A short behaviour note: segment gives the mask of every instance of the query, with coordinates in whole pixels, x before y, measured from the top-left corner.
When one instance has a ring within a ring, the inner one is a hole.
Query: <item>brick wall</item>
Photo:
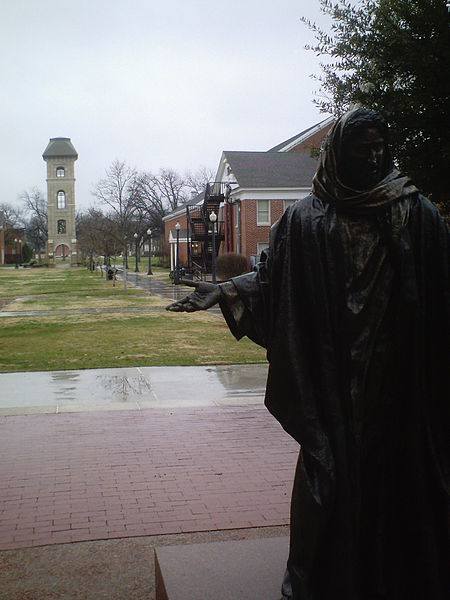
[[[332,125],[326,129],[321,129],[311,136],[306,140],[300,144],[294,147],[290,152],[302,152],[315,150],[316,151],[320,149],[321,145],[329,130],[331,129]]]
[[[247,259],[249,266],[251,255],[258,255],[257,243],[269,243],[271,226],[282,216],[284,208],[283,200],[270,200],[270,225],[265,226],[257,225],[257,200],[243,200],[241,206],[241,220],[242,242],[242,253]]]
[[[3,235],[3,246],[0,238],[0,261],[3,255],[3,264],[14,264],[22,261],[23,247],[25,242],[24,231],[23,229],[18,229],[10,228],[5,230],[3,227],[0,231],[0,236]],[[19,244],[16,244],[13,240],[15,239],[19,240]],[[17,249],[17,255],[15,254]]]

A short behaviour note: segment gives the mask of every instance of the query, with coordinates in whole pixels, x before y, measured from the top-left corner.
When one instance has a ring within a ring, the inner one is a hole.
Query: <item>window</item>
[[[65,234],[66,232],[66,221],[62,219],[57,221],[57,230],[58,234]]]
[[[66,199],[65,192],[61,190],[57,192],[57,208],[60,209],[65,209],[66,207]]]
[[[260,256],[262,251],[268,249],[269,247],[269,243],[265,242],[258,242],[257,245],[257,252],[258,256]]]
[[[283,212],[290,206],[294,204],[295,200],[283,200]]]
[[[270,200],[257,200],[257,225],[270,225]]]
[[[65,176],[65,168],[63,167],[57,167],[56,170],[56,177],[60,178]]]

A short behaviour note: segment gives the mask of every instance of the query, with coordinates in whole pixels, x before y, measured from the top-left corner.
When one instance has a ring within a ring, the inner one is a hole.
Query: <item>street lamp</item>
[[[179,222],[177,222],[175,226],[176,232],[176,257],[175,276],[174,281],[175,285],[180,283],[179,278],[179,235],[181,226]]]
[[[136,260],[135,273],[137,273],[139,272],[138,263],[138,234],[136,233],[134,233],[135,245],[135,256]]]
[[[149,248],[148,257],[148,270],[147,275],[153,275],[151,267],[151,238],[152,232],[151,228],[148,228],[146,234],[147,232]]]
[[[212,225],[212,281],[215,285],[216,281],[216,255],[215,232],[215,226],[217,219],[217,214],[213,211],[209,214],[209,219]]]
[[[15,258],[15,268],[18,269],[18,239],[16,238],[14,238],[15,248],[16,257]]]
[[[22,263],[23,259],[23,250],[22,241],[23,240],[19,239],[19,243],[20,253],[19,251],[20,258],[19,262]]]

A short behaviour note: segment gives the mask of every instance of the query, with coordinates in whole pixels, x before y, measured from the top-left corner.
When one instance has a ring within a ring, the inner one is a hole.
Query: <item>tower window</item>
[[[57,208],[60,209],[65,209],[66,207],[66,196],[64,191],[58,191],[57,196]]]
[[[66,232],[66,221],[62,219],[57,221],[57,230],[58,234],[65,234]]]
[[[65,175],[65,168],[63,167],[57,167],[56,170],[56,177],[64,177]]]

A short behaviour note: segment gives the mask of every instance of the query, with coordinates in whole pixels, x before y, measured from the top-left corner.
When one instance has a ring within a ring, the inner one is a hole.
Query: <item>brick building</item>
[[[171,271],[174,271],[176,262],[177,230],[177,225],[179,225],[178,234],[179,264],[186,267],[188,263],[188,248],[187,211],[187,206],[195,206],[203,202],[204,194],[199,194],[173,211],[163,219],[164,223],[164,234],[165,238],[168,242],[170,251],[170,265]]]
[[[23,249],[25,241],[24,229],[12,227],[8,222],[4,213],[0,210],[0,265],[7,264],[20,264],[23,260]]]
[[[192,269],[192,256],[203,250],[203,268],[209,270],[211,236],[208,218],[213,210],[218,214],[217,231],[217,253],[235,252],[246,256],[249,269],[255,264],[262,250],[268,246],[271,226],[280,218],[288,205],[307,196],[310,192],[313,177],[316,170],[318,151],[334,120],[330,117],[264,152],[224,151],[221,156],[215,180],[203,195],[198,196],[185,205],[165,217],[165,238],[171,247],[171,264],[173,269],[176,262],[176,223],[179,223],[179,264]],[[198,235],[198,228],[201,220],[200,215],[203,219],[204,235]]]

